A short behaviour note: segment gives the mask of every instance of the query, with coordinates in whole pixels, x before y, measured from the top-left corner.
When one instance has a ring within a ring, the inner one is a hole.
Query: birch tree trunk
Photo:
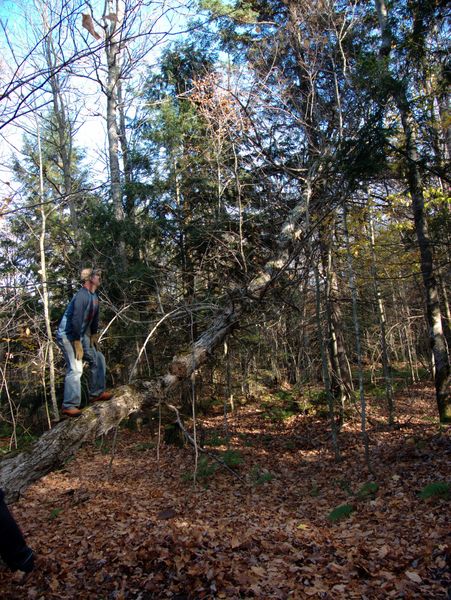
[[[53,347],[53,340],[49,309],[49,301],[47,279],[47,271],[45,250],[46,218],[44,199],[43,167],[42,158],[41,141],[39,125],[37,120],[37,133],[39,164],[39,189],[41,220],[41,231],[39,239],[40,255],[40,272],[42,284],[42,297],[44,308],[44,316],[46,329],[48,349],[50,392],[53,416],[57,422],[59,419],[59,411],[56,397],[54,356]]]
[[[107,79],[105,90],[107,103],[106,114],[109,164],[111,197],[113,205],[115,217],[118,222],[124,222],[124,211],[122,201],[122,191],[121,172],[119,156],[119,147],[120,141],[118,119],[118,88],[121,76],[120,60],[121,56],[121,36],[124,17],[123,0],[106,0],[105,4],[104,17],[106,38],[105,43],[105,49],[107,64]],[[124,239],[119,239],[119,253],[122,263],[124,269],[127,263]]]

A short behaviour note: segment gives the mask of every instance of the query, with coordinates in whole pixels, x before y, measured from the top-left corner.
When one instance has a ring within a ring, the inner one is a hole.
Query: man
[[[96,291],[100,285],[101,277],[101,272],[95,269],[86,268],[81,271],[81,281],[83,286],[72,299],[65,311],[57,332],[56,341],[63,353],[66,363],[66,373],[62,414],[71,417],[75,417],[81,414],[80,406],[81,400],[81,377],[83,370],[83,359],[88,363],[89,369],[88,390],[91,401],[99,401],[108,400],[112,397],[111,393],[105,391],[105,376],[106,368],[104,355],[97,350],[99,311],[99,300]]]
[[[34,567],[34,556],[33,552],[27,545],[23,535],[13,516],[4,501],[4,493],[0,488],[0,557],[12,571],[19,570],[28,573],[32,571]]]

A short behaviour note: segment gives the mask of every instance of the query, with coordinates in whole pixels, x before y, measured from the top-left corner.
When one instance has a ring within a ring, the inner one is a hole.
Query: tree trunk
[[[450,378],[450,369],[449,358],[443,331],[437,283],[434,272],[432,251],[425,214],[423,186],[418,160],[414,118],[408,99],[405,81],[392,81],[392,95],[399,111],[406,142],[407,176],[413,211],[416,232],[420,254],[421,269],[426,295],[426,301],[430,340],[435,366],[435,388],[440,422],[444,423],[451,422],[451,402],[449,390]],[[392,37],[388,22],[388,18],[385,0],[375,0],[377,8],[382,41],[381,55],[389,57]]]
[[[84,443],[106,433],[117,425],[130,414],[146,406],[154,406],[163,401],[178,388],[179,384],[191,376],[195,370],[205,363],[212,352],[224,339],[229,332],[236,326],[239,312],[229,306],[213,323],[192,346],[189,353],[174,357],[167,374],[154,380],[135,385],[128,385],[118,388],[110,401],[97,404],[84,410],[81,416],[60,423],[44,434],[40,438],[30,449],[11,458],[5,457],[0,464],[0,488],[4,489],[8,501],[14,501],[29,485],[54,469],[64,464],[78,449]]]
[[[387,404],[389,416],[389,425],[394,425],[395,415],[393,389],[391,374],[391,366],[389,360],[386,330],[386,324],[385,309],[381,293],[380,293],[378,276],[376,262],[375,241],[372,208],[370,205],[369,210],[369,226],[371,257],[371,266],[373,281],[374,292],[376,303],[379,323],[382,361],[386,392]]]
[[[424,200],[422,183],[418,165],[418,158],[415,146],[415,139],[412,116],[405,95],[396,100],[400,113],[406,140],[408,181],[412,202],[415,226],[420,252],[422,275],[426,293],[427,313],[430,339],[435,366],[435,388],[440,422],[444,423],[451,422],[451,402],[449,390],[450,380],[450,371],[449,358],[443,331],[441,312],[439,302],[438,288],[434,272],[432,251],[424,209]]]
[[[54,45],[53,31],[48,18],[48,7],[45,3],[41,3],[41,16],[45,33],[44,45],[45,57],[50,74],[49,79],[52,95],[52,103],[57,129],[57,149],[61,164],[63,179],[63,191],[64,199],[67,203],[69,207],[71,227],[72,231],[74,244],[78,245],[77,231],[78,227],[78,221],[75,203],[75,196],[73,188],[72,173],[72,149],[73,135],[71,123],[68,117],[67,106],[64,100],[62,77],[55,66],[58,64],[58,50]]]
[[[55,386],[55,371],[53,347],[53,341],[49,307],[49,300],[47,280],[47,273],[45,249],[46,221],[44,198],[43,165],[42,160],[41,141],[39,126],[37,123],[38,128],[37,135],[38,143],[39,165],[39,195],[41,204],[40,208],[41,214],[41,233],[39,238],[40,254],[40,272],[42,284],[42,297],[44,308],[44,316],[46,328],[48,349],[49,365],[50,391],[53,415],[55,420],[59,420],[59,414]]]
[[[322,373],[323,381],[325,388],[328,406],[331,429],[333,447],[336,461],[340,460],[340,451],[338,443],[338,429],[335,414],[335,400],[331,388],[331,382],[329,372],[326,349],[324,341],[323,328],[321,316],[321,303],[320,282],[318,268],[315,264],[314,268],[316,293],[316,314],[317,330],[321,355]]]
[[[111,183],[110,181],[111,195],[115,217],[118,222],[124,222],[124,211],[122,201],[122,192],[121,173],[119,157],[119,147],[118,104],[118,86],[121,78],[120,59],[121,48],[120,44],[121,30],[124,14],[118,9],[113,20],[105,26],[106,35],[105,48],[107,63],[107,81],[106,88],[107,110],[106,119],[107,125],[108,155]],[[119,254],[123,269],[127,264],[124,239],[119,239]],[[104,14],[109,14],[106,9]]]
[[[328,323],[328,332],[329,334],[328,345],[330,361],[332,369],[331,378],[331,390],[340,408],[340,423],[343,423],[345,405],[350,396],[350,380],[347,361],[343,343],[343,336],[341,330],[343,323],[341,312],[338,302],[338,290],[337,277],[334,268],[329,239],[329,232],[325,232],[323,236],[322,253],[323,268],[326,279],[326,311]]]
[[[361,419],[361,430],[367,467],[370,473],[372,472],[369,453],[369,443],[366,425],[366,402],[364,394],[363,372],[360,329],[360,323],[357,308],[357,294],[352,256],[350,248],[349,236],[347,222],[347,209],[345,203],[343,211],[343,219],[349,274],[349,282],[352,299],[352,308],[355,336],[356,353],[358,364],[359,388]]]

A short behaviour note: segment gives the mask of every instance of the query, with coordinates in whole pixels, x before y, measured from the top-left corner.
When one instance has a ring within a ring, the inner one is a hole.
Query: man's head
[[[89,287],[89,288],[93,287],[95,288],[99,287],[101,278],[101,271],[97,269],[91,268],[83,268],[80,274],[81,281],[85,287]]]

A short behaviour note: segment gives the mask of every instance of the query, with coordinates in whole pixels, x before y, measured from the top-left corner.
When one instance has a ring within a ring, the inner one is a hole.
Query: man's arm
[[[74,341],[81,339],[81,332],[85,315],[85,312],[88,306],[90,301],[89,292],[83,288],[75,295],[74,302],[72,318],[72,329],[73,337]]]
[[[91,334],[97,334],[98,332],[99,318],[99,306],[98,297],[96,297],[97,303],[96,301],[95,311],[92,319],[90,328],[91,330]]]

